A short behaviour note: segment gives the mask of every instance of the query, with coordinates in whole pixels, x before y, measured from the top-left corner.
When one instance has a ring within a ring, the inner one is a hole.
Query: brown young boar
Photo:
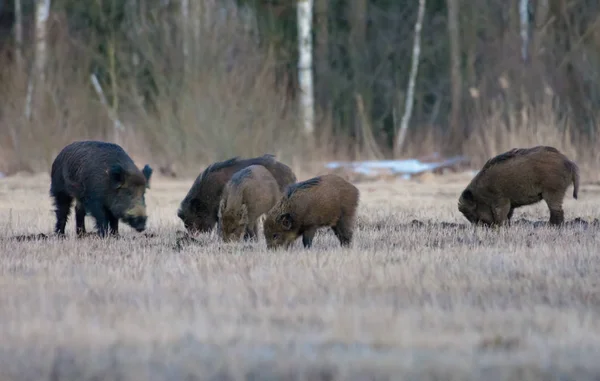
[[[98,141],[79,141],[67,145],[57,156],[52,165],[50,194],[54,199],[56,218],[55,232],[63,236],[70,212],[71,204],[75,200],[76,233],[82,236],[86,231],[84,222],[86,213],[90,214],[95,218],[98,232],[101,237],[106,236],[109,226],[113,236],[118,234],[119,218],[139,232],[144,231],[147,218],[145,200],[145,193],[153,170],[147,165],[140,171],[129,156],[119,145]]]
[[[244,239],[257,239],[258,218],[272,208],[282,195],[277,182],[270,172],[264,167],[260,165],[252,165],[235,173],[225,187],[219,204],[218,223],[219,231],[224,241],[239,241],[244,235]]]
[[[524,206],[534,204],[544,199],[550,211],[550,223],[556,225],[562,224],[564,220],[564,215],[562,204],[567,189],[572,183],[574,187],[573,196],[577,200],[579,185],[579,167],[555,148],[546,146],[537,146],[530,148],[515,148],[488,160],[477,175],[473,179],[461,195],[458,202],[458,209],[471,223],[476,224],[480,223],[488,226],[509,223],[515,209]]]
[[[349,246],[352,240],[356,212],[359,200],[359,191],[355,186],[337,175],[328,174],[290,185],[278,202],[267,214],[263,224],[264,234],[268,248],[272,249],[280,246],[290,247],[298,237],[302,235],[302,241],[305,248],[310,248],[317,228],[330,226],[343,247]]]
[[[177,214],[184,224],[189,233],[195,234],[201,232],[207,232],[213,229],[218,220],[218,209],[223,189],[235,172],[252,165],[262,165],[271,173],[277,182],[281,191],[288,185],[296,182],[296,176],[288,166],[276,160],[273,155],[265,154],[265,155],[249,159],[241,159],[237,157],[224,161],[211,164],[198,176],[181,204]]]

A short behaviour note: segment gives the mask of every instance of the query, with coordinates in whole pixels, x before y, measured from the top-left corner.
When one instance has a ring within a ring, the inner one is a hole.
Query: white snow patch
[[[324,166],[329,169],[344,168],[350,168],[353,172],[367,175],[377,175],[382,170],[386,170],[397,175],[403,175],[403,177],[409,177],[412,175],[434,170],[438,168],[447,167],[466,161],[466,157],[454,157],[449,159],[438,162],[425,163],[417,159],[395,160],[368,161],[348,162],[329,162]]]

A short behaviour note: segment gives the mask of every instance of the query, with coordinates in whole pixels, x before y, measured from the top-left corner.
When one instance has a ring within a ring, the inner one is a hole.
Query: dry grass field
[[[122,225],[120,239],[74,238],[74,217],[68,219],[68,238],[19,242],[13,236],[51,232],[54,222],[47,174],[15,177],[0,179],[0,380],[478,380],[593,380],[600,376],[600,228],[578,223],[559,229],[523,223],[495,231],[469,228],[455,206],[460,192],[470,179],[465,175],[449,175],[423,182],[403,181],[356,184],[361,192],[358,227],[351,249],[343,250],[329,230],[318,234],[310,251],[303,250],[300,239],[292,251],[267,251],[262,235],[258,243],[221,244],[215,234],[199,237],[197,243],[175,246],[177,231],[184,229],[175,212],[192,181],[154,178],[147,196],[150,217],[146,236]],[[579,200],[571,199],[571,186],[564,204],[567,221],[579,217],[589,221],[600,216],[600,186],[583,185]],[[514,219],[548,220],[545,203],[516,210]],[[93,219],[86,218],[88,230],[93,229]]]

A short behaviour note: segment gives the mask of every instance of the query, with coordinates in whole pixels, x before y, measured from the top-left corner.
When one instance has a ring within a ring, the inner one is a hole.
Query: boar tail
[[[574,162],[568,161],[567,166],[571,172],[572,176],[572,180],[574,188],[573,191],[573,198],[576,199],[578,198],[579,184],[580,178],[579,169],[577,165]]]

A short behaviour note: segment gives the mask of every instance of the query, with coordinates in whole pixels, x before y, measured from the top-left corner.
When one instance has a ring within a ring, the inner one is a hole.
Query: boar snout
[[[124,220],[124,221],[138,232],[142,232],[146,229],[146,225],[147,217],[145,216],[136,216],[138,217],[130,216],[126,216]]]
[[[214,224],[206,223],[202,223],[191,221],[193,222],[184,222],[184,225],[186,229],[190,234],[195,235],[197,234],[209,232],[212,228]]]
[[[123,221],[139,232],[145,231],[147,219],[146,210],[145,206],[137,204],[134,208],[127,211],[124,216]]]
[[[268,233],[266,241],[268,249],[273,250],[282,247],[287,250],[293,246],[295,238],[295,234],[285,233]]]

